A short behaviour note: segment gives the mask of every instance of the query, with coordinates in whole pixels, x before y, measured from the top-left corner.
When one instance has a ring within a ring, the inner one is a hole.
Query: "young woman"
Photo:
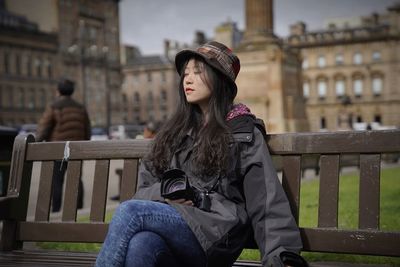
[[[290,211],[288,201],[275,172],[263,135],[264,128],[258,127],[257,121],[248,108],[241,104],[233,105],[237,90],[235,80],[240,68],[239,59],[223,44],[211,41],[195,50],[183,50],[176,55],[175,61],[177,70],[181,77],[179,88],[179,102],[176,112],[157,134],[150,153],[140,166],[138,190],[133,199],[123,203],[118,207],[110,224],[108,234],[96,262],[97,266],[231,266],[241,252],[247,239],[253,235],[262,254],[263,266],[273,266],[294,265],[302,260],[298,253],[302,246],[298,228]]]

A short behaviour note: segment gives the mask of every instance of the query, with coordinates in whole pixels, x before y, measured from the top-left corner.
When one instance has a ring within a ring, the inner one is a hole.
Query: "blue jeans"
[[[182,266],[206,266],[206,257],[202,248],[191,230],[176,209],[167,204],[157,202],[141,200],[130,200],[120,204],[115,213],[110,223],[108,233],[96,261],[96,266],[114,267],[119,266],[140,267],[169,266],[167,267]]]

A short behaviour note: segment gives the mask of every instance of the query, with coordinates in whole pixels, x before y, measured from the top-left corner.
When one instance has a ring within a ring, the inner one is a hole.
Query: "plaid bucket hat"
[[[183,50],[176,54],[175,59],[175,63],[177,71],[180,75],[184,64],[192,57],[195,56],[201,57],[206,63],[215,69],[219,72],[226,76],[232,85],[236,95],[237,91],[237,87],[235,81],[240,69],[240,61],[238,57],[227,47],[221,43],[214,41],[212,41],[202,45],[195,50],[187,49]]]

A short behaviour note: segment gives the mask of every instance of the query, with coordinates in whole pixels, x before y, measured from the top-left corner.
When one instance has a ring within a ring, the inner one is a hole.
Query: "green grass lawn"
[[[380,228],[383,230],[400,230],[400,167],[381,170],[381,196],[380,203],[381,207]],[[358,222],[358,191],[359,173],[350,173],[352,174],[341,175],[339,185],[339,228],[349,229],[353,229],[357,228]],[[319,187],[319,180],[315,179],[302,182],[301,190],[300,209],[300,217],[299,224],[303,227],[313,227],[317,226]],[[395,266],[400,266],[400,259],[391,257],[348,255],[344,254],[322,253],[315,253],[303,252],[302,255],[309,261],[328,261],[345,262],[364,263],[387,264]],[[67,250],[99,251],[101,244],[88,244],[40,243],[39,245],[43,248]],[[250,260],[260,260],[260,255],[258,250],[244,250],[239,259]],[[107,220],[111,217],[108,213]],[[82,218],[82,220],[87,220],[87,218]]]
[[[380,220],[380,228],[383,230],[400,230],[400,167],[395,168],[385,169],[381,171]],[[339,211],[338,220],[339,228],[350,229],[356,229],[358,225],[358,216],[359,172],[340,176],[339,187]],[[300,214],[299,225],[302,227],[317,227],[319,188],[319,180],[315,179],[302,182],[300,204]],[[395,266],[400,266],[400,259],[392,257],[366,256],[342,254],[301,252],[308,261],[326,261],[347,262],[360,263],[383,264],[389,264]],[[256,250],[246,250],[241,254],[240,259],[244,259],[259,260],[261,254]]]

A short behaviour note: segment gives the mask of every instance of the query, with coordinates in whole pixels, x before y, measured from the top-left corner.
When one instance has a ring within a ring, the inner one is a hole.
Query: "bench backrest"
[[[318,227],[301,228],[301,232],[305,251],[335,252],[378,255],[400,256],[400,230],[388,232],[379,230],[380,204],[380,169],[382,153],[398,153],[400,149],[400,130],[386,130],[381,131],[319,133],[293,133],[268,135],[267,140],[270,151],[274,157],[279,156],[276,167],[282,174],[282,183],[290,202],[292,211],[298,222],[299,216],[301,176],[305,155],[319,155],[320,178],[318,220]],[[7,197],[16,197],[5,216],[10,219],[3,222],[3,232],[2,249],[11,249],[20,247],[23,241],[92,242],[103,242],[109,225],[104,222],[106,207],[110,160],[123,159],[121,190],[121,202],[130,198],[135,194],[139,161],[147,152],[150,144],[148,140],[94,141],[79,141],[69,142],[70,153],[66,179],[65,198],[61,221],[49,221],[51,199],[52,177],[54,161],[63,159],[66,142],[35,143],[33,136],[20,135],[15,139]],[[359,199],[359,224],[358,229],[347,230],[338,228],[338,201],[340,158],[347,154],[359,155],[360,182]],[[90,212],[90,222],[76,222],[78,185],[83,160],[95,160],[93,191]],[[30,185],[33,162],[41,162],[41,171],[36,209],[33,221],[26,221]]]

